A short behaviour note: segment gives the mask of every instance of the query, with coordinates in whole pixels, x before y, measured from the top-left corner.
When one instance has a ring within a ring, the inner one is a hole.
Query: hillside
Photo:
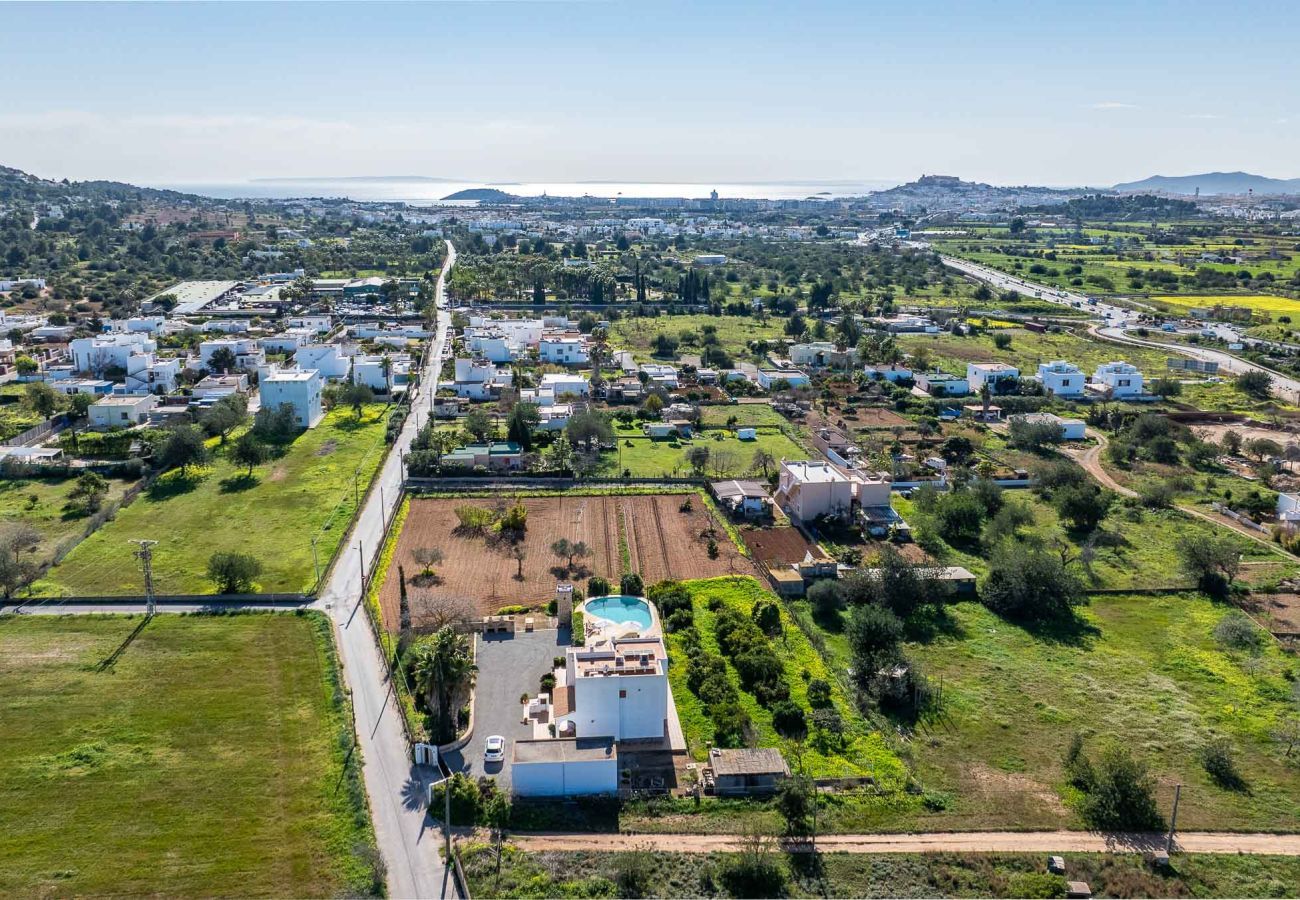
[[[493,188],[475,188],[458,191],[441,199],[451,201],[470,200],[484,202],[506,202],[518,199],[515,195]]]
[[[36,203],[58,203],[72,201],[137,201],[206,203],[211,201],[193,194],[143,187],[115,181],[77,181],[44,179],[15,168],[0,166],[0,201]]]
[[[1171,194],[1194,195],[1199,190],[1200,195],[1240,195],[1252,191],[1257,194],[1300,194],[1300,179],[1277,179],[1238,171],[1234,172],[1215,172],[1181,176],[1154,176],[1138,181],[1114,185],[1114,190],[1121,192],[1155,192]]]

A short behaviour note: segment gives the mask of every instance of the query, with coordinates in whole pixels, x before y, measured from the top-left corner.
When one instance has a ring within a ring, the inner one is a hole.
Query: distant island
[[[406,175],[399,176],[333,176],[311,177],[302,176],[284,177],[266,177],[249,179],[249,183],[320,183],[343,182],[436,183],[456,183],[456,179],[426,176]]]
[[[1114,185],[1114,190],[1122,192],[1155,192],[1186,195],[1243,195],[1252,191],[1257,194],[1300,194],[1300,179],[1279,179],[1237,171],[1239,172],[1215,172],[1181,176],[1154,176],[1138,181]]]
[[[505,202],[518,199],[515,195],[493,188],[475,188],[458,191],[441,199],[450,201],[469,200],[485,202]]]

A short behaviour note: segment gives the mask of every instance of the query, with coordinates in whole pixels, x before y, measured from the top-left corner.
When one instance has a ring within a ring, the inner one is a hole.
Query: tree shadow
[[[409,581],[411,585],[418,587],[431,587],[443,584],[444,579],[434,571],[427,574],[420,572],[410,577]]]
[[[919,643],[928,643],[942,637],[961,640],[967,636],[967,632],[963,624],[950,614],[946,606],[928,606],[919,609],[905,620],[905,636],[907,640]]]
[[[401,792],[401,799],[404,808],[411,811],[428,810],[428,791],[423,781],[414,774],[410,774],[404,783]]]
[[[201,484],[205,476],[192,472],[182,476],[178,470],[158,478],[150,485],[147,491],[150,500],[161,501],[192,492]]]
[[[1011,624],[1018,626],[1037,640],[1087,650],[1091,649],[1095,640],[1101,636],[1101,629],[1094,624],[1074,614],[1042,620],[1007,620]]]
[[[221,493],[238,493],[256,487],[262,482],[258,476],[245,473],[223,479],[219,483]]]

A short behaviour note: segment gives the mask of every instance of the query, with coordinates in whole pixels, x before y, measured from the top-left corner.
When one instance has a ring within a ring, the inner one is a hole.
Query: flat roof
[[[801,481],[809,483],[820,483],[847,482],[848,478],[836,469],[829,462],[800,461],[782,463],[788,468],[795,472]]]
[[[780,751],[774,748],[750,748],[746,749],[716,749],[710,752],[709,763],[716,776],[776,774],[789,775],[789,769]]]
[[[588,738],[564,738],[533,740],[515,740],[513,747],[513,760],[514,764],[527,763],[566,762],[618,760],[618,751],[614,739],[610,737],[590,737]]]
[[[177,303],[172,311],[172,315],[182,315],[194,313],[238,286],[239,282],[211,280],[207,281],[186,281],[180,282],[148,298],[151,301],[169,293],[176,297]]]
[[[139,395],[110,395],[103,397],[91,405],[93,406],[132,406],[146,400],[156,400],[153,394],[141,394]]]
[[[316,369],[311,370],[291,371],[280,371],[271,374],[262,379],[262,383],[306,381],[319,375]]]

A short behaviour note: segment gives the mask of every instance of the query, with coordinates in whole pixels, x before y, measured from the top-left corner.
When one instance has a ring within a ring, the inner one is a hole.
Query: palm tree
[[[439,631],[417,643],[412,652],[411,669],[419,694],[424,697],[426,707],[435,720],[438,741],[443,742],[455,737],[455,714],[471,689],[477,671],[468,640],[447,625]]]

